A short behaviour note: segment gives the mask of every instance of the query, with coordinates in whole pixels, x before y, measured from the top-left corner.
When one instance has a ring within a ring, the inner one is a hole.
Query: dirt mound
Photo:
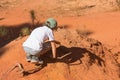
[[[68,56],[70,57],[65,57],[69,60],[66,62],[71,64],[69,64],[70,74],[71,75],[73,80],[80,80],[78,79],[86,80],[93,79],[91,80],[101,79],[99,80],[104,79],[108,80],[108,79],[112,80],[113,79],[117,80],[117,79],[119,80],[120,78],[120,71],[119,73],[120,69],[118,59],[116,60],[112,52],[111,52],[103,45],[102,44],[102,43],[96,40],[89,38],[88,38],[83,35],[82,36],[78,30],[74,31],[64,30],[61,32],[61,30],[59,34],[59,30],[58,32],[59,38],[57,39],[60,40],[64,40],[61,42],[65,42],[62,44],[66,44],[64,46],[70,47],[69,48],[70,53],[71,51],[71,55]],[[62,48],[63,50],[62,54],[63,53],[67,53],[67,52],[63,52],[67,50]],[[62,33],[62,35],[59,35],[60,33]],[[61,38],[63,38],[64,39],[59,39]],[[95,76],[96,74],[96,78]]]
[[[105,1],[99,0],[51,0],[53,1],[47,0],[28,0],[30,1],[24,0],[0,0],[0,26],[14,29],[14,31],[18,31],[9,35],[14,37],[12,38],[16,38],[14,34],[18,37],[18,33],[20,28],[26,26],[31,25],[30,11],[33,10],[35,11],[36,20],[40,21],[41,22],[46,18],[51,17],[55,17],[61,25],[65,25],[64,26],[60,28],[55,32],[55,36],[57,40],[61,42],[61,45],[57,47],[58,60],[54,60],[49,57],[51,55],[51,51],[50,51],[45,55],[42,56],[43,60],[45,61],[45,65],[42,67],[36,66],[25,61],[25,54],[22,47],[22,44],[27,37],[20,37],[12,41],[8,44],[5,46],[0,48],[0,62],[1,60],[0,69],[0,80],[120,80],[120,49],[118,48],[120,46],[118,42],[117,41],[119,41],[119,19],[120,13],[118,12],[114,13],[110,13],[95,15],[92,14],[94,13],[98,13],[110,11],[115,11],[119,9],[120,5],[120,0],[103,0]],[[94,38],[99,39],[111,39],[105,41],[110,44],[110,43],[114,44],[115,40],[117,43],[115,43],[119,46],[114,48],[113,47],[104,45],[100,41],[90,38],[86,37],[92,32],[86,31],[82,31],[77,28],[85,28],[83,29],[89,28],[88,30],[97,32],[98,30],[99,32],[97,35],[93,34]],[[22,64],[25,70],[24,76],[22,75],[24,74],[19,71],[18,63]],[[6,39],[2,38],[0,38],[1,43],[5,42]],[[87,15],[87,17],[80,15],[84,15],[86,14],[90,14],[92,15]],[[70,30],[67,29],[67,26],[70,27]],[[24,23],[29,23],[26,25],[24,25]],[[113,31],[113,28],[117,28],[115,29]],[[108,25],[105,24],[110,24]]]
[[[10,80],[12,77],[12,80],[32,80],[30,79],[37,80],[39,79],[44,80],[68,80],[91,80],[89,79],[96,80],[98,79],[103,80],[119,80],[120,78],[120,74],[119,69],[120,71],[119,63],[118,61],[110,51],[100,42],[96,40],[92,39],[80,34],[81,33],[77,30],[72,30],[72,31],[65,29],[58,29],[55,33],[55,38],[61,42],[61,45],[57,47],[58,60],[55,61],[50,58],[49,55],[51,55],[51,51],[48,52],[48,54],[42,56],[46,64],[46,66],[45,66],[39,70],[37,70],[34,65],[27,63],[24,58],[25,58],[25,54],[21,46],[23,42],[27,37],[22,38],[17,40],[12,41],[11,43],[1,49],[0,52],[4,53],[3,57],[2,55],[0,59],[0,60],[2,63],[1,65],[0,63],[1,68],[0,72],[1,80]],[[17,72],[16,73],[17,69],[12,70],[11,72],[7,73],[7,69],[9,71],[11,67],[15,65],[18,61],[19,62],[23,65],[25,70],[29,72],[31,70],[33,70],[33,72],[23,77],[19,71]],[[8,46],[12,46],[10,47],[8,49]]]

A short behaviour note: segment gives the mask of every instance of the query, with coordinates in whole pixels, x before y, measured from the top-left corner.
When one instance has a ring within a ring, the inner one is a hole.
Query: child
[[[23,43],[23,47],[26,54],[26,60],[29,62],[37,64],[43,64],[43,61],[39,58],[40,56],[41,55],[45,53],[52,48],[52,52],[53,58],[56,58],[56,42],[54,38],[53,31],[54,30],[57,28],[57,21],[53,18],[49,18],[45,23],[45,25],[37,28],[33,30],[27,40]],[[45,41],[49,40],[48,41],[48,42]]]

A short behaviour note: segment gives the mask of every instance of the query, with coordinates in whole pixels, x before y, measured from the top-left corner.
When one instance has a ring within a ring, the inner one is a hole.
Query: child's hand
[[[56,56],[50,55],[48,56],[52,59],[56,59]]]
[[[53,56],[53,59],[56,59],[56,56]]]

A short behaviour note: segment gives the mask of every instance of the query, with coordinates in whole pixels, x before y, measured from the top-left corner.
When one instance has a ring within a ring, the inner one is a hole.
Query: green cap
[[[46,25],[52,29],[56,27],[57,27],[57,21],[53,18],[48,18],[46,22],[45,23]]]

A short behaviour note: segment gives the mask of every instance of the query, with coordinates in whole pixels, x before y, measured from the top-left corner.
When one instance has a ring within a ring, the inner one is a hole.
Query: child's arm
[[[52,51],[53,58],[56,58],[56,43],[53,41],[51,41]]]

